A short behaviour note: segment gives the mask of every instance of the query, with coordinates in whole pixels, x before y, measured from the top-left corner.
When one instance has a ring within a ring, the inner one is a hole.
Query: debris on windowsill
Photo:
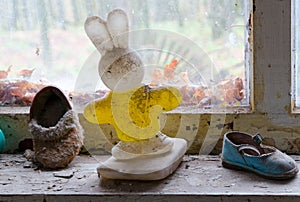
[[[71,178],[74,176],[75,171],[71,170],[61,170],[63,171],[53,172],[53,176],[60,178],[70,179]]]
[[[31,163],[33,162],[27,161],[23,164],[23,168],[32,168],[33,164]]]
[[[28,161],[33,161],[34,157],[34,151],[30,150],[31,149],[26,149],[23,155]]]

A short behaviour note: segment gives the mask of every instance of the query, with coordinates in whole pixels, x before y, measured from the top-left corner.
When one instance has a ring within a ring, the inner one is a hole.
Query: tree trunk
[[[11,8],[12,8],[11,10],[12,14],[11,12],[9,27],[10,31],[16,31],[17,29],[17,19],[18,15],[17,4],[18,3],[17,0],[13,0],[12,2],[11,0]]]
[[[173,0],[173,4],[175,12],[176,17],[177,15],[178,23],[179,27],[183,27],[184,23],[183,25],[183,20],[182,16],[180,12],[179,5],[179,1],[177,0]]]
[[[48,0],[47,5],[46,9],[47,7],[49,11],[49,15],[50,19],[48,20],[54,21],[58,20],[57,19],[56,13],[54,11],[53,6],[52,2],[53,4],[53,0]],[[39,1],[44,1],[42,0],[37,0],[38,5],[39,3]],[[45,2],[44,3],[45,5]]]
[[[142,14],[141,12],[142,18],[142,20],[145,25],[146,28],[149,28],[150,24],[149,19],[149,14],[148,1],[146,0],[142,1],[138,1],[141,3],[141,8]]]
[[[40,31],[42,44],[41,55],[42,53],[44,63],[47,68],[47,69],[51,68],[52,64],[51,50],[49,41],[48,36],[48,25],[47,16],[47,12],[45,4],[45,0],[37,0],[38,18],[39,16],[40,24]]]
[[[25,30],[29,30],[31,27],[31,26],[28,13],[29,13],[28,6],[28,1],[22,1],[22,8],[24,20],[24,28]]]
[[[79,16],[79,12],[77,2],[76,0],[72,0],[71,4],[72,2],[72,11],[74,20],[74,24],[77,25],[79,24],[79,20],[80,20]]]
[[[61,28],[64,30],[66,29],[65,22],[65,16],[64,9],[64,5],[62,0],[57,0],[58,14],[58,20]]]
[[[87,13],[88,18],[89,17],[93,15],[93,10],[92,1],[90,0],[85,0],[85,4]]]

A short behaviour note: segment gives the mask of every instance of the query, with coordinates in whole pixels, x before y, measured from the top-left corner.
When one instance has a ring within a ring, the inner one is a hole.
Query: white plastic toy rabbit
[[[85,30],[88,36],[102,56],[101,57],[98,67],[98,71],[101,78],[105,85],[111,90],[118,92],[130,90],[141,85],[144,74],[143,64],[140,58],[136,52],[128,47],[129,35],[128,30],[129,32],[128,18],[126,13],[120,9],[115,9],[109,13],[106,21],[97,16],[93,16],[88,18],[85,23]]]
[[[167,87],[160,91],[160,88],[150,90],[150,88],[142,84],[144,73],[144,67],[140,58],[136,52],[129,48],[129,32],[128,19],[126,13],[122,10],[116,9],[108,13],[107,22],[96,16],[90,17],[85,21],[85,30],[88,36],[102,56],[98,66],[99,75],[104,83],[112,92],[107,96],[90,103],[85,107],[84,114],[87,120],[93,123],[109,123],[113,125],[119,134],[120,142],[112,148],[112,157],[107,160],[97,168],[98,174],[105,178],[135,180],[156,180],[161,179],[171,174],[177,167],[180,163],[186,150],[187,144],[185,140],[177,138],[170,138],[166,136],[159,131],[159,121],[156,113],[162,113],[162,109],[167,110],[162,106],[158,106],[157,101],[154,107],[147,104],[152,103],[151,99],[171,101],[171,93],[178,95],[175,99],[180,105],[181,97],[179,90],[173,90],[179,93],[172,93]],[[161,92],[163,96],[149,96],[156,94],[154,92]],[[150,132],[146,133],[144,131],[149,129]],[[148,122],[148,114],[151,121]],[[134,124],[131,128],[128,124]],[[138,119],[132,119],[132,116],[133,116]],[[137,126],[137,122],[142,124]],[[136,92],[140,92],[135,96]]]

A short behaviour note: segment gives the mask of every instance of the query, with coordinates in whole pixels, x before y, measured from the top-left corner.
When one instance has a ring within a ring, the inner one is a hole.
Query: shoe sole
[[[294,177],[295,177],[298,172],[298,168],[296,167],[293,169],[287,172],[280,175],[269,175],[265,174],[253,169],[246,167],[244,167],[237,165],[226,162],[223,158],[222,160],[222,166],[229,169],[241,171],[249,171],[259,175],[268,179],[277,180],[285,180],[290,179]]]

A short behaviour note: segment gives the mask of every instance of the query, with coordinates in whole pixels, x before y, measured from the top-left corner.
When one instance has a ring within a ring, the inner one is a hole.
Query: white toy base
[[[118,160],[113,157],[111,157],[98,167],[97,170],[99,177],[110,179],[135,180],[159,180],[164,178],[168,176],[174,172],[181,162],[187,148],[187,143],[184,139],[176,138],[172,138],[174,144],[171,150],[163,154],[153,155],[146,155],[140,156],[136,158],[124,160]]]

